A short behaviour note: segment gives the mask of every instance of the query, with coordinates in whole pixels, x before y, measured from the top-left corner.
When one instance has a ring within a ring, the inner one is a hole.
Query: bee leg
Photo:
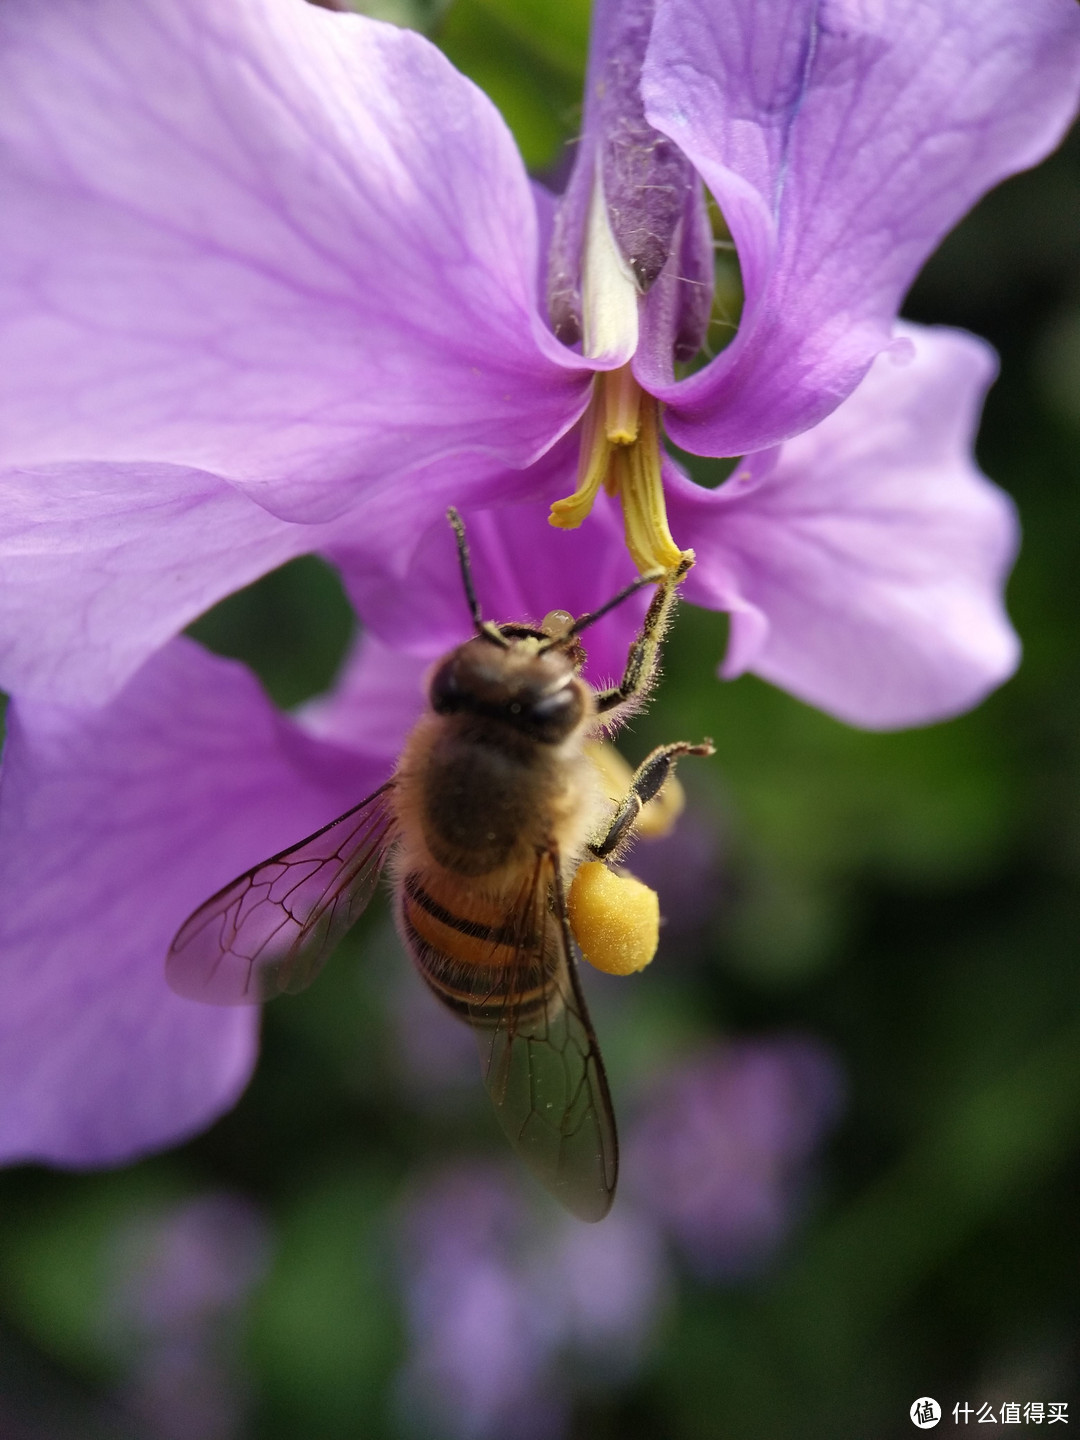
[[[596,697],[597,714],[602,715],[644,695],[652,684],[656,674],[660,643],[671,619],[678,585],[694,562],[690,556],[661,581],[650,604],[639,633],[630,647],[622,680],[618,686],[598,693]]]
[[[673,769],[677,758],[684,755],[710,756],[716,752],[710,739],[695,746],[687,742],[678,742],[659,747],[649,754],[634,774],[629,792],[617,810],[603,838],[588,845],[588,849],[597,859],[604,859],[618,851],[628,838],[645,804],[656,796]]]

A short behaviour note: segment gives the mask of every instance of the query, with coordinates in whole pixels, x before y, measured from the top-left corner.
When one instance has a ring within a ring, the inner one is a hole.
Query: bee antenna
[[[464,522],[455,507],[450,506],[445,515],[455,534],[459,561],[467,602],[477,634],[505,648],[509,648],[510,643],[494,624],[483,619],[475,591],[472,575],[469,553],[465,532]]]
[[[654,584],[663,579],[665,574],[664,570],[656,569],[639,576],[598,609],[581,616],[558,638],[563,643],[570,638],[578,635],[647,585]]]

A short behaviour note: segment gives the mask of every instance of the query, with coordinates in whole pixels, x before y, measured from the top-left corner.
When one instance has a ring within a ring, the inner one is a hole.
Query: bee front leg
[[[634,774],[629,792],[618,808],[603,838],[588,845],[588,850],[599,860],[613,855],[629,837],[644,806],[657,795],[674,767],[676,760],[683,755],[712,756],[715,752],[712,741],[708,739],[696,746],[686,742],[678,742],[659,747],[649,754]]]
[[[677,587],[693,563],[692,556],[687,558],[661,581],[650,604],[641,628],[629,651],[623,677],[618,686],[598,693],[596,697],[596,713],[601,716],[631,702],[639,702],[646,695],[656,676],[660,643],[668,627],[676,598]]]

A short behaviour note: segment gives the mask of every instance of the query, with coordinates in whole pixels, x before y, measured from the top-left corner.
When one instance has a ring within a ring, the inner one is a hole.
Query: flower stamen
[[[603,403],[598,403],[597,382],[594,380],[594,393],[581,422],[582,426],[576,490],[572,495],[553,503],[549,522],[558,529],[577,529],[590,512],[596,496],[606,477],[610,447],[605,428]],[[598,378],[601,382],[606,376]]]
[[[582,422],[577,488],[572,495],[553,503],[549,523],[563,529],[577,528],[588,515],[602,484],[609,494],[618,496],[623,510],[626,544],[641,574],[657,569],[674,570],[693,554],[677,547],[668,525],[663,487],[658,403],[643,391],[634,378],[629,364],[596,377],[593,394]]]

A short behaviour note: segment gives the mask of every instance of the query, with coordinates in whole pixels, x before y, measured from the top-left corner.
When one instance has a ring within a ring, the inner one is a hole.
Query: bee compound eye
[[[432,708],[438,713],[449,713],[461,708],[462,694],[457,671],[456,657],[450,657],[442,662],[433,674],[429,686],[429,698]]]
[[[564,686],[543,696],[528,706],[525,717],[531,730],[540,738],[555,741],[563,738],[571,732],[580,720],[583,706],[580,694],[576,687]]]

